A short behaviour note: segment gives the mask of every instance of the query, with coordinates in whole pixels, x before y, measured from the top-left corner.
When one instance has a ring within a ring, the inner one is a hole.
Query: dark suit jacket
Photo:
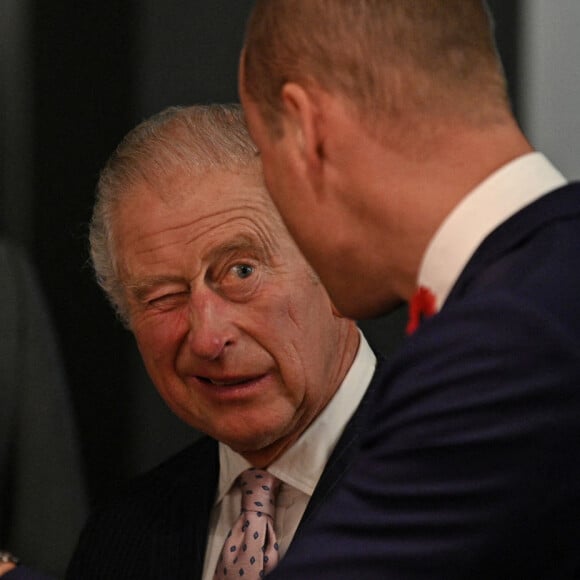
[[[481,245],[459,278],[441,312],[425,322],[405,343],[384,373],[357,458],[331,500],[323,505],[271,576],[272,580],[307,578],[415,580],[420,579],[580,579],[580,184],[572,184],[532,203],[495,230]]]
[[[81,536],[80,541],[67,573],[67,580],[79,579],[194,580],[201,578],[206,548],[210,511],[214,503],[219,473],[218,442],[208,437],[204,437],[157,468],[130,483],[128,489],[115,500],[93,514]],[[325,500],[352,461],[358,441],[361,425],[366,423],[367,403],[375,383],[373,379],[358,409],[348,424],[327,464],[299,527],[298,535],[302,526]],[[384,362],[379,358],[378,367]]]

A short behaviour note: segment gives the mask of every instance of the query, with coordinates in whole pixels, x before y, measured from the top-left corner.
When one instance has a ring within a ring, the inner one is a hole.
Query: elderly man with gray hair
[[[238,105],[216,105],[169,109],[142,123],[124,138],[101,174],[90,232],[92,258],[99,283],[134,336],[148,372],[161,396],[178,417],[206,435],[155,469],[131,482],[123,493],[94,512],[85,529],[67,575],[69,579],[111,578],[210,579],[233,575],[259,579],[276,565],[305,521],[315,512],[350,464],[365,413],[365,394],[371,392],[377,359],[353,321],[341,316],[286,230],[265,189],[260,162]]]

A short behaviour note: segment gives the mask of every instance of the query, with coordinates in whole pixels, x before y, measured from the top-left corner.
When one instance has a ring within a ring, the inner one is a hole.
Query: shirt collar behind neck
[[[453,209],[440,226],[431,240],[423,257],[418,277],[418,285],[429,288],[436,295],[437,311],[443,306],[453,286],[467,263],[484,239],[498,226],[524,207],[547,193],[566,184],[566,179],[548,160],[542,153],[533,152],[522,156],[507,164],[492,174],[474,189]]]

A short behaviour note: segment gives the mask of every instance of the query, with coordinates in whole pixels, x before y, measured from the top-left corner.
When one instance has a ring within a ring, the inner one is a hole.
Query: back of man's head
[[[304,86],[315,85],[329,92],[341,94],[352,104],[353,110],[369,128],[381,130],[381,119],[395,121],[404,117],[443,118],[452,116],[467,123],[479,125],[505,119],[510,113],[503,71],[496,51],[489,12],[482,0],[258,0],[248,24],[243,60],[243,86],[248,96],[257,102],[266,121],[275,129],[280,109],[280,90],[286,82],[297,82]]]

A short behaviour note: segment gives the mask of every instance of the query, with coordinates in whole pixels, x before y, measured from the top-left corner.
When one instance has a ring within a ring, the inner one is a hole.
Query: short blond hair
[[[485,3],[480,0],[258,0],[248,22],[243,56],[244,74],[242,81],[245,92],[257,105],[270,127],[275,129],[279,118],[281,88],[288,82],[298,82],[304,85],[314,82],[326,91],[339,93],[350,100],[356,113],[370,127],[376,127],[382,118],[397,119],[408,113],[419,113],[424,116],[443,114],[461,115],[468,122],[484,122],[489,118],[510,114],[505,78],[495,45],[491,19]]]

